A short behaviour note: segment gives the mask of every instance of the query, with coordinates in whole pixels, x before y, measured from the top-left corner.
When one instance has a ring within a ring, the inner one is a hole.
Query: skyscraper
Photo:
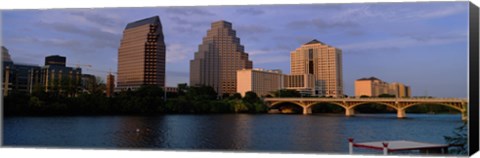
[[[342,63],[342,51],[339,49],[325,44],[315,39],[311,41],[302,45],[302,46],[291,52],[291,75],[313,74],[315,78],[315,92],[317,96],[323,96],[342,97],[343,95]]]
[[[203,42],[199,46],[198,51],[194,54],[194,59],[190,61],[190,85],[195,86],[204,85],[213,87],[219,95],[226,93],[232,94],[236,92],[237,85],[236,74],[236,70],[247,69],[251,69],[253,64],[248,58],[248,54],[244,51],[244,47],[240,43],[240,39],[236,35],[236,31],[232,29],[232,23],[225,21],[219,21],[211,23],[211,29],[207,31],[207,35],[203,38]]]
[[[143,85],[156,85],[163,88],[165,85],[165,65],[166,49],[160,19],[158,16],[154,16],[127,24],[126,28],[125,28],[118,53],[118,67],[117,88],[121,90],[131,89],[133,90]]]

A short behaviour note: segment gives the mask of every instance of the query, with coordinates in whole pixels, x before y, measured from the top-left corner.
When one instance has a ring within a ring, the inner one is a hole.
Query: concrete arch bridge
[[[467,120],[468,106],[468,100],[460,98],[264,98],[264,101],[270,109],[274,109],[283,103],[290,103],[295,104],[299,106],[303,109],[303,114],[311,114],[313,106],[320,103],[328,103],[337,105],[345,109],[345,116],[354,116],[354,108],[360,105],[371,103],[383,104],[396,110],[397,112],[397,118],[405,118],[406,116],[405,110],[410,107],[423,104],[433,104],[441,106],[446,106],[452,108],[461,112],[462,116],[462,120]]]

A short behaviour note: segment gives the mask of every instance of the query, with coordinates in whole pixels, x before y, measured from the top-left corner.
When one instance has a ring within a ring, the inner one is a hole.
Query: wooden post
[[[354,139],[353,138],[350,138],[348,139],[349,143],[349,154],[352,155],[353,153],[353,149]]]

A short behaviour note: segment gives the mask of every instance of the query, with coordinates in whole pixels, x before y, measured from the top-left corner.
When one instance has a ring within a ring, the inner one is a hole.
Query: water
[[[443,115],[407,114],[407,119],[397,119],[395,114],[366,114],[349,117],[337,114],[292,115],[270,114],[251,115],[247,114],[224,114],[220,115],[168,115],[152,117],[111,116],[101,117],[14,117],[4,118],[3,145],[17,147],[44,147],[122,149],[128,148],[174,150],[204,150],[227,151],[274,152],[309,152],[348,153],[348,138],[352,137],[357,142],[389,140],[410,140],[434,143],[446,143],[443,136],[452,135],[455,128],[463,124],[460,115]],[[381,154],[381,151],[359,150],[359,152],[370,152]]]

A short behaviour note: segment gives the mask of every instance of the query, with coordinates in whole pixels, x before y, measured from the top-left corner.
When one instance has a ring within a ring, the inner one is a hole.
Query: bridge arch
[[[358,106],[368,104],[379,104],[384,105],[388,107],[394,108],[395,110],[399,110],[398,107],[389,103],[381,102],[375,102],[371,101],[373,102],[363,102],[354,104],[349,106],[348,108],[353,109]]]
[[[341,107],[346,110],[347,108],[347,106],[346,105],[335,102],[325,101],[322,101],[318,102],[314,102],[307,105],[306,104],[306,108],[311,108],[316,105],[324,103],[333,104]]]
[[[464,112],[467,110],[462,108],[463,107],[458,107],[454,105],[443,103],[413,103],[402,107],[402,109],[406,110],[407,109],[411,107],[417,106],[420,105],[440,105],[454,109],[460,112]]]
[[[279,102],[274,102],[270,104],[269,108],[271,109],[277,107],[277,106],[282,104],[285,103],[289,103],[294,104],[302,108],[304,108],[304,104],[303,106],[301,103],[294,101],[277,101]]]

